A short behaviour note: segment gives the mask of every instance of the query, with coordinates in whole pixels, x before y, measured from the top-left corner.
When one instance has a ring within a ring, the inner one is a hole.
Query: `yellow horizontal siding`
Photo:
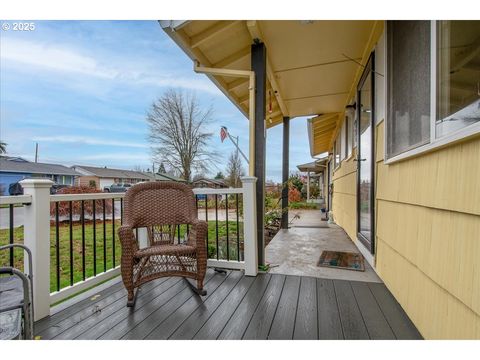
[[[427,339],[480,339],[480,317],[456,298],[429,278],[414,265],[392,249],[381,239],[377,237],[377,258],[382,260],[377,262],[377,269],[386,285],[394,295],[422,334]]]
[[[356,180],[357,176],[356,169],[356,164],[353,160],[355,157],[355,150],[353,155],[341,163],[340,167],[336,169],[333,175],[333,187],[334,191],[332,201],[332,207],[335,222],[345,230],[349,237],[353,239],[356,238]]]
[[[384,123],[377,126],[377,171],[376,188],[377,227],[376,268],[382,279],[406,311],[425,338],[480,338],[480,139],[453,145],[425,155],[389,165],[383,163],[383,139]]]
[[[378,202],[379,222],[377,228],[377,236],[408,261],[414,265],[433,281],[456,297],[480,316],[480,267],[478,263],[480,251],[480,222],[477,216],[468,216],[458,213],[404,204],[381,201]]]
[[[377,198],[430,207],[472,214],[480,215],[480,140],[478,139],[455,145],[411,159],[389,165],[378,164]],[[383,132],[383,123],[377,130]],[[383,148],[383,141],[376,144]]]

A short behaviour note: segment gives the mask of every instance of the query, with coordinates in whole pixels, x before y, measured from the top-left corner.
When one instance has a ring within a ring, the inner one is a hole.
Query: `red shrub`
[[[293,187],[289,189],[288,194],[288,198],[289,202],[299,202],[301,199],[301,194],[299,190],[297,188]]]
[[[94,188],[85,186],[79,187],[69,187],[63,188],[58,190],[57,194],[83,194],[102,193],[102,191]],[[59,216],[69,216],[69,202],[58,202]],[[84,200],[84,208],[85,214],[89,215],[93,215],[93,200]],[[72,201],[72,215],[81,215],[81,201]],[[95,200],[95,206],[96,214],[103,214],[103,200]],[[105,211],[107,215],[112,213],[112,199],[105,199]],[[51,201],[50,208],[50,213],[53,217],[55,214],[55,203]]]

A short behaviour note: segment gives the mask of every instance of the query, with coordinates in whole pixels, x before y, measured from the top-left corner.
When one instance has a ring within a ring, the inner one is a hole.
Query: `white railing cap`
[[[24,179],[19,182],[23,189],[24,188],[50,188],[54,183],[54,182],[48,179]]]
[[[243,193],[243,188],[239,187],[241,188],[193,188],[192,191],[197,195],[217,195],[234,194],[238,193],[239,194]]]
[[[241,181],[244,183],[253,183],[257,181],[257,178],[252,176],[243,176],[245,177],[241,177]]]
[[[13,196],[0,196],[0,205],[20,204],[30,204],[32,201],[32,196],[30,195],[17,195]]]

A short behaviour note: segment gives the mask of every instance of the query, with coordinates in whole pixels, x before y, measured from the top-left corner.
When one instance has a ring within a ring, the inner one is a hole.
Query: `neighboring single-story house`
[[[39,163],[32,162],[20,157],[4,156],[0,156],[0,195],[9,195],[9,187],[10,185],[27,178],[48,178],[58,184],[65,185],[73,185],[76,179],[80,174],[73,169],[59,164]]]
[[[168,181],[185,182],[185,180],[169,174],[159,173],[153,174],[150,172],[145,172],[130,170],[109,168],[105,167],[98,167],[75,165],[71,167],[82,175],[76,180],[76,185],[81,186],[91,186],[93,181],[95,184],[95,188],[102,190],[104,188],[116,183],[124,183],[133,184],[145,181]]]
[[[213,179],[201,178],[193,181],[192,184],[194,188],[228,188],[228,185],[226,184],[224,179]]]
[[[101,167],[75,165],[71,167],[82,175],[77,179],[76,184],[78,186],[92,186],[94,181],[95,188],[101,190],[115,183],[124,183],[133,184],[144,181],[151,181],[152,179],[151,174],[147,174],[139,171]]]

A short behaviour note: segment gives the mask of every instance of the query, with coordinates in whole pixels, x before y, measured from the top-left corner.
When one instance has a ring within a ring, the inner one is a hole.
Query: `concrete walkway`
[[[356,246],[349,238],[341,227],[333,224],[329,226],[326,221],[322,221],[319,210],[299,210],[290,212],[289,216],[293,220],[288,230],[280,230],[266,248],[266,261],[273,266],[269,272],[277,274],[307,276],[320,278],[349,280],[353,281],[382,282],[378,276],[365,259],[365,272],[351,270],[322,267],[318,267],[317,263],[323,250],[360,252]],[[301,218],[293,219],[296,212]]]

